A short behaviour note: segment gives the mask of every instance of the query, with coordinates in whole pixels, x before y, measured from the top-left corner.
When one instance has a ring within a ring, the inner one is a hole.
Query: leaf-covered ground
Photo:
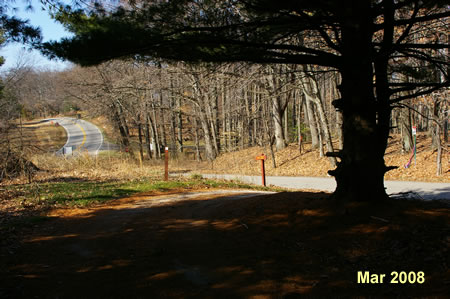
[[[270,153],[267,149],[258,147],[250,148],[235,152],[225,153],[221,155],[213,163],[206,163],[201,165],[203,172],[255,175],[260,175],[260,162],[253,159],[262,153],[266,154],[268,158],[266,161],[266,174],[276,176],[327,176],[327,171],[333,169],[327,157],[319,157],[319,150],[311,150],[310,144],[305,144],[301,154],[297,145],[291,144],[285,149],[275,153],[276,168],[274,168]],[[401,153],[401,148],[398,136],[391,139],[385,157],[386,165],[391,166],[399,166],[399,168],[388,172],[384,178],[388,180],[418,181],[439,182],[450,182],[450,161],[448,153],[444,150],[442,158],[442,175],[436,175],[436,162],[437,152],[431,149],[431,139],[423,134],[418,136],[417,146],[416,163],[413,158],[409,168],[404,167],[411,158],[411,153]],[[195,171],[195,165],[192,169]]]

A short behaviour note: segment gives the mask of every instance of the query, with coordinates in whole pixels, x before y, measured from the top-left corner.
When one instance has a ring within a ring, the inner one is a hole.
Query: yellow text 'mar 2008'
[[[363,283],[376,284],[380,284],[384,283],[384,279],[386,276],[386,274],[370,274],[369,271],[358,271],[357,278],[357,283]]]

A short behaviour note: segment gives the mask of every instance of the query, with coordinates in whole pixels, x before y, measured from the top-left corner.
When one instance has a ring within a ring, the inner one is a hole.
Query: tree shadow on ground
[[[92,182],[92,180],[82,178],[78,177],[70,176],[72,177],[55,177],[43,179],[38,179],[33,182],[38,183],[58,183],[62,182],[71,183],[75,183]]]
[[[278,167],[282,167],[284,165],[293,161],[301,156],[301,154],[299,154],[291,158],[286,160],[278,165]],[[306,151],[305,154],[307,153]]]
[[[41,297],[82,298],[242,298],[256,296],[268,298],[375,296],[442,296],[450,291],[448,283],[450,262],[448,253],[449,207],[439,203],[397,200],[374,205],[365,203],[349,204],[343,207],[330,200],[323,193],[293,192],[235,199],[231,196],[201,198],[164,203],[147,199],[136,205],[96,209],[86,213],[66,216],[40,225],[34,234],[24,238],[21,248],[14,255],[2,257],[0,297],[9,298]],[[390,284],[391,271],[424,271],[426,280],[424,284]],[[358,270],[387,275],[383,284],[357,284]]]

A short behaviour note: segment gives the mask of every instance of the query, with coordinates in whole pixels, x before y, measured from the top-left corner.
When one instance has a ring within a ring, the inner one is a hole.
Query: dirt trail
[[[442,295],[449,293],[449,208],[441,203],[424,203],[412,205],[407,201],[397,201],[374,207],[359,203],[339,210],[323,193],[302,192],[269,194],[217,191],[211,192],[198,192],[152,196],[145,194],[122,200],[113,205],[87,209],[53,211],[51,220],[39,224],[33,233],[25,236],[20,250],[0,262],[0,298],[240,298],[244,297],[277,298],[304,295],[328,297],[353,295],[406,296]],[[393,271],[425,271],[427,284],[404,285],[362,286],[356,284],[356,273],[361,270],[370,270],[389,274]]]

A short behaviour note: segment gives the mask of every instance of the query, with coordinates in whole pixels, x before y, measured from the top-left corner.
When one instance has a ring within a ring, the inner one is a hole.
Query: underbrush
[[[63,157],[50,154],[46,155],[36,155],[31,160],[41,169],[46,170],[36,175],[35,180],[40,181],[49,179],[49,177],[60,178],[74,177],[80,179],[98,181],[123,180],[133,180],[138,178],[147,177],[155,178],[163,176],[163,165],[161,161],[150,162],[140,165],[139,162],[130,159],[127,155],[118,153],[93,156],[84,153],[75,157]]]
[[[67,139],[65,131],[61,126],[57,126],[53,124],[35,125],[26,124],[22,126],[11,123],[0,130],[0,182],[5,179],[9,180],[20,177],[26,177],[27,181],[31,182],[33,175],[40,169],[32,162],[30,157],[37,154],[51,153],[56,151],[63,146]]]

